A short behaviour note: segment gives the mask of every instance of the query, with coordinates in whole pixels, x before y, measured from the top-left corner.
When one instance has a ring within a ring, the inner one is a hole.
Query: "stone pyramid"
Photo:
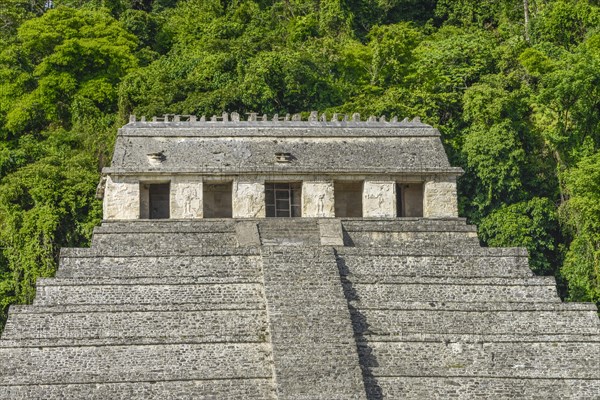
[[[249,219],[104,221],[95,231],[90,249],[63,249],[56,278],[39,280],[34,305],[12,306],[0,344],[0,399],[517,399],[600,399],[600,324],[594,304],[561,303],[552,277],[533,276],[527,264],[527,253],[521,248],[480,248],[475,229],[462,219],[263,218]]]

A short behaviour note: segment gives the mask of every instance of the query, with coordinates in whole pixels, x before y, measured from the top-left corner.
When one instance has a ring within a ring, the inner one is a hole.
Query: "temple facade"
[[[134,116],[118,133],[112,167],[104,169],[101,190],[104,196],[104,220],[295,217],[331,218],[335,217],[398,218],[404,217],[457,218],[456,178],[463,170],[450,166],[437,130],[417,120],[389,121],[382,117],[362,121],[357,113],[351,117],[334,115],[330,120],[313,112],[307,121],[302,121],[299,115],[283,118],[251,115],[243,122],[236,113],[198,120],[192,116],[167,115],[159,119],[137,121]]]

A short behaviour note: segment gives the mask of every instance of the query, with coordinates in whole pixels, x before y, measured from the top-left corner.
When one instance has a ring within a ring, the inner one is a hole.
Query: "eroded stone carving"
[[[323,182],[310,182],[304,181],[302,188],[302,216],[307,217],[324,217],[326,218],[335,216],[334,199],[334,188],[333,181]]]
[[[265,207],[264,182],[246,182],[236,181],[233,185],[233,193],[232,212],[234,218],[258,218],[265,217]]]
[[[391,218],[396,217],[396,201],[395,182],[391,181],[387,182],[383,182],[365,181],[363,187],[363,217],[384,217]]]
[[[140,197],[139,182],[133,179],[121,179],[108,176],[106,180],[106,184],[104,193],[103,214],[103,219],[135,219],[139,218],[139,213],[140,207],[139,202]]]
[[[174,201],[171,201],[171,218],[191,219],[202,218],[203,216],[202,201],[202,182],[197,180],[177,179],[171,182],[171,188],[172,196]]]
[[[429,218],[453,218],[458,217],[457,195],[456,180],[455,176],[446,178],[442,177],[432,178],[425,182],[424,191],[424,217]]]

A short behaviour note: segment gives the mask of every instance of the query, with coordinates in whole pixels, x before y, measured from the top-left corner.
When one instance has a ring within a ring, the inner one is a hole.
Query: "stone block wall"
[[[106,222],[95,230],[92,249],[64,249],[56,279],[38,279],[38,292],[33,306],[12,306],[0,344],[0,389],[3,399],[101,399],[108,398],[161,399],[166,398],[199,399],[233,398],[250,399],[516,399],[594,399],[600,391],[600,324],[594,304],[561,303],[552,278],[532,275],[524,249],[479,248],[475,228],[458,219],[256,219],[128,221]]]
[[[457,189],[456,184],[456,177],[449,177],[445,178],[439,177],[436,177],[426,180],[424,187],[424,199],[423,216],[426,218],[447,218],[458,217]]]

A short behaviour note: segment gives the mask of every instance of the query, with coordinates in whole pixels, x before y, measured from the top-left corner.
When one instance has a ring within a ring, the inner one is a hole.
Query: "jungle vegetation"
[[[102,167],[109,164],[116,132],[130,114],[151,116],[169,113],[210,115],[228,111],[284,114],[311,111],[418,117],[439,129],[452,164],[466,170],[459,182],[460,214],[477,226],[484,246],[524,246],[529,250],[531,268],[538,274],[557,276],[562,297],[570,301],[600,301],[600,1],[573,0],[0,0],[0,309],[5,316],[8,304],[32,302],[37,278],[54,275],[60,247],[88,245],[93,227],[101,221],[101,202],[94,197]]]

